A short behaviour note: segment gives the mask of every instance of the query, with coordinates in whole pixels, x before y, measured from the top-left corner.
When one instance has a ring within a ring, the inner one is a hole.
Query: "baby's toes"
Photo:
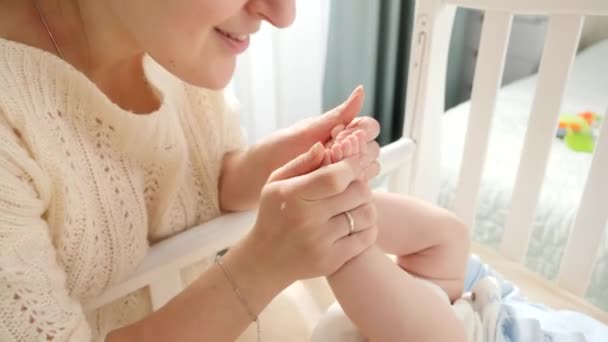
[[[353,145],[351,139],[351,138],[349,135],[342,143],[342,156],[343,158],[347,158],[354,154],[353,151]]]
[[[347,129],[340,132],[335,139],[336,144],[337,143],[341,143],[349,136],[354,132],[351,130]]]
[[[366,149],[367,142],[366,139],[366,135],[365,131],[361,130],[357,130],[359,131],[355,132],[355,136],[357,137],[360,151],[361,153],[365,153]]]
[[[335,144],[332,148],[332,163],[336,163],[342,160],[342,151],[341,144]]]
[[[352,147],[352,154],[356,154],[360,153],[360,139],[355,135],[351,135],[348,139],[349,142]]]

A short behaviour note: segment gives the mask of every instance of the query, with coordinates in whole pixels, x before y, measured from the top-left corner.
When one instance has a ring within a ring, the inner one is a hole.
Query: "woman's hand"
[[[269,138],[266,144],[273,145],[274,157],[280,165],[309,149],[315,142],[322,142],[325,147],[331,148],[337,136],[347,136],[355,131],[360,131],[360,138],[364,144],[361,150],[362,153],[374,154],[380,148],[375,140],[379,134],[380,127],[377,121],[370,117],[357,117],[361,110],[364,101],[365,93],[363,87],[358,86],[344,103],[320,116],[313,117],[299,122],[292,126],[278,132]]]
[[[360,152],[374,156],[379,154],[379,146],[375,140],[379,133],[380,128],[378,123],[371,117],[356,117],[361,110],[364,98],[364,92],[362,87],[358,87],[344,103],[323,115],[304,120],[290,127],[281,130],[255,144],[245,151],[231,153],[225,156],[220,184],[220,204],[225,211],[239,211],[253,208],[259,199],[260,190],[272,172],[294,158],[310,149],[315,143],[320,142],[329,147],[340,133],[345,134],[358,130],[362,132],[361,140],[365,143]]]
[[[370,189],[366,183],[357,181],[365,172],[365,177],[373,177],[380,169],[373,155],[357,155],[337,163],[320,168],[325,155],[325,150],[321,144],[316,144],[310,150],[274,172],[270,177],[262,192],[260,207],[256,224],[250,236],[258,261],[265,263],[272,269],[282,274],[282,278],[288,283],[301,279],[332,274],[348,261],[372,245],[376,238],[375,218]],[[344,212],[350,211],[355,221],[355,233],[349,236],[349,224]]]

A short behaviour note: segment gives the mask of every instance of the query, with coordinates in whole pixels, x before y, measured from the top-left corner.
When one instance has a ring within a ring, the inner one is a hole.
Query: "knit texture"
[[[218,185],[222,158],[225,152],[240,148],[243,140],[234,108],[223,93],[200,89],[183,83],[146,57],[144,63],[147,79],[163,98],[159,110],[145,115],[137,115],[124,110],[113,103],[86,77],[68,64],[49,53],[0,38],[0,341],[88,341],[102,338],[107,332],[140,319],[152,311],[147,290],[143,289],[93,312],[84,312],[82,304],[97,296],[110,286],[126,278],[145,257],[149,245],[220,215]]]

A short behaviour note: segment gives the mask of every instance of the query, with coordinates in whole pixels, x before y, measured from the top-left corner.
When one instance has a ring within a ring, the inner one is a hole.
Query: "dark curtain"
[[[371,115],[380,122],[382,131],[378,139],[380,144],[384,145],[398,139],[402,133],[406,89],[410,39],[412,29],[414,4],[412,0],[333,0],[331,4],[330,27],[329,31],[326,68],[323,93],[323,105],[326,110],[332,108],[342,102],[358,84],[364,84],[367,96],[363,114]]]

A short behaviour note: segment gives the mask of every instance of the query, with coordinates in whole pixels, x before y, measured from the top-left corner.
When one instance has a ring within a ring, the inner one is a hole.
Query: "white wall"
[[[324,0],[297,1],[297,15],[295,23],[290,28],[279,30],[265,23],[260,31],[252,37],[252,41],[248,51],[239,57],[236,73],[230,88],[235,93],[241,104],[241,115],[242,125],[247,131],[249,142],[253,142],[279,128],[285,127],[303,118],[320,114],[322,106],[322,87],[328,24],[329,2]]]

